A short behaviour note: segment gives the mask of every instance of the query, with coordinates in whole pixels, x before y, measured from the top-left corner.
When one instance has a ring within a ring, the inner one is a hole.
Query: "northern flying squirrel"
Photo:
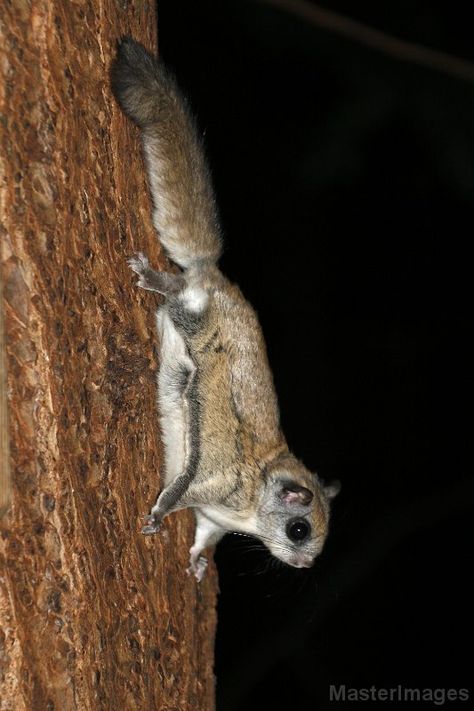
[[[221,252],[221,237],[212,185],[201,142],[188,106],[170,73],[137,42],[127,37],[121,41],[111,74],[113,92],[125,114],[140,127],[153,205],[153,223],[169,256],[183,271],[179,274],[156,272],[142,253],[129,260],[130,267],[139,275],[138,285],[166,297],[156,314],[160,353],[158,381],[158,402],[165,453],[165,485],[144,525],[143,534],[156,534],[164,517],[175,510],[193,507],[197,523],[194,543],[190,550],[190,571],[201,581],[208,561],[200,554],[207,547],[215,544],[227,532],[239,532],[259,538],[277,558],[294,567],[310,567],[322,548],[328,532],[329,500],[338,492],[338,484],[326,486],[290,452],[280,427],[278,405],[261,329],[255,312],[240,292],[218,269],[217,262]]]

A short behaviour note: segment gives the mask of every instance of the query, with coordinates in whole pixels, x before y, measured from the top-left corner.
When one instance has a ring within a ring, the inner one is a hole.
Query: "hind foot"
[[[159,272],[150,267],[148,258],[142,253],[138,253],[128,260],[129,267],[139,276],[138,282],[138,286],[147,290],[154,291],[165,295],[177,293],[185,286],[185,281],[183,276],[179,274],[171,274],[167,272]]]

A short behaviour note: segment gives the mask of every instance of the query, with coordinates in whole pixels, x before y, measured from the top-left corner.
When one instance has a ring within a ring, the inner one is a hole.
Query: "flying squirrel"
[[[237,286],[230,283],[217,267],[222,244],[213,188],[200,137],[188,106],[171,73],[140,44],[126,36],[120,43],[111,71],[112,90],[124,113],[140,128],[153,206],[153,223],[169,258],[182,269],[179,274],[155,271],[141,252],[129,260],[130,268],[139,275],[138,286],[165,296],[155,315],[159,340],[158,406],[165,454],[164,486],[141,532],[147,536],[158,532],[164,516],[181,509],[193,508],[196,519],[195,539],[190,551],[189,572],[201,581],[208,563],[201,551],[217,543],[227,531],[246,534],[260,539],[276,558],[296,568],[310,567],[321,551],[328,532],[330,501],[338,492],[338,483],[326,485],[290,452],[280,426],[278,404],[259,320]]]

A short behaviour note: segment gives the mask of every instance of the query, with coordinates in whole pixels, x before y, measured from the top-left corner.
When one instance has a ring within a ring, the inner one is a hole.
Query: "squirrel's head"
[[[289,454],[273,463],[265,472],[265,479],[258,504],[256,519],[258,523],[256,534],[275,557],[294,567],[310,567],[323,548],[328,531],[330,501],[338,493],[340,486],[338,482],[326,486],[317,476],[310,472],[296,458]]]

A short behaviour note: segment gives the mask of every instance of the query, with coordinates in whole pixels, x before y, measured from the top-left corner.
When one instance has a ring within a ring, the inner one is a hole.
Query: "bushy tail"
[[[125,114],[141,128],[150,186],[154,205],[153,220],[162,242],[172,260],[185,269],[203,262],[217,262],[221,252],[221,240],[216,205],[209,171],[195,123],[184,98],[181,94],[174,79],[162,64],[151,56],[142,45],[127,36],[120,44],[111,72],[112,89]]]

